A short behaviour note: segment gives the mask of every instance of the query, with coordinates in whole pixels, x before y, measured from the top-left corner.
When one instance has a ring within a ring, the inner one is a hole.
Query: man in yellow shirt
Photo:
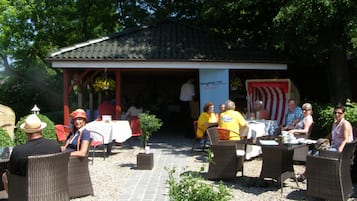
[[[229,136],[229,140],[240,140],[240,129],[247,126],[247,124],[244,118],[240,112],[236,111],[235,110],[235,104],[232,100],[227,100],[225,104],[226,110],[226,111],[220,114],[219,125],[219,127],[227,129],[231,131]]]

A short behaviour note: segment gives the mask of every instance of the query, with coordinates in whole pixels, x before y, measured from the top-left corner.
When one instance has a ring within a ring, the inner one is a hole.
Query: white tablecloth
[[[107,144],[113,141],[119,142],[120,143],[125,141],[131,137],[132,133],[130,126],[128,121],[124,120],[117,120],[115,121],[106,122],[104,121],[93,121],[89,123],[86,124],[85,128],[90,131],[94,131],[99,133],[103,135],[104,137],[104,143]]]
[[[248,139],[253,138],[262,137],[260,136],[268,135],[272,133],[272,129],[275,129],[277,126],[277,122],[273,120],[248,120],[247,122],[249,130],[248,129],[247,137]],[[252,145],[247,145],[246,150],[246,159],[248,159],[248,160],[253,157],[255,157],[261,154],[262,152],[261,148],[260,146]]]

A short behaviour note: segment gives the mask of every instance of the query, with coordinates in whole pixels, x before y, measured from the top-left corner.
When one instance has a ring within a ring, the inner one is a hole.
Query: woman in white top
[[[298,137],[302,135],[307,135],[312,124],[313,124],[312,109],[312,105],[309,103],[305,103],[302,105],[302,109],[304,118],[297,123],[294,129],[287,131],[297,136]]]
[[[353,141],[353,130],[350,122],[349,122],[344,118],[345,116],[345,110],[344,106],[340,105],[336,105],[334,109],[334,116],[335,120],[332,126],[332,128],[331,133],[326,137],[330,139],[331,139],[331,146],[328,150],[333,150],[335,151],[342,152],[345,145],[345,144]]]

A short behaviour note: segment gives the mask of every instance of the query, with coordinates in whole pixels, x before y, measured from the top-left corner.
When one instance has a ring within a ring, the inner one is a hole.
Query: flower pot
[[[137,169],[141,169],[150,170],[153,168],[153,162],[154,164],[153,157],[153,153],[138,153],[137,156]]]

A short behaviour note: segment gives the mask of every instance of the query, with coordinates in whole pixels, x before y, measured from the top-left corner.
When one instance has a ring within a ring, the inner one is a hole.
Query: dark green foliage
[[[13,146],[14,144],[11,139],[11,138],[8,133],[7,130],[6,130],[2,128],[0,128],[0,147],[2,147]]]
[[[191,173],[193,172],[188,173],[180,174],[178,178],[175,175],[176,171],[174,167],[173,169],[167,169],[169,176],[166,182],[169,184],[169,197],[171,201],[207,201],[211,200],[218,201],[228,201],[232,199],[231,189],[223,184],[222,180],[218,184],[210,183],[202,178],[199,173]]]
[[[325,105],[317,104],[315,103],[313,107],[314,113],[314,120],[316,124],[315,124],[317,127],[314,126],[313,132],[317,131],[316,139],[318,137],[324,137],[331,132],[332,124],[334,120],[333,112],[334,110],[334,106],[336,105],[328,104],[323,104]],[[357,102],[353,102],[348,99],[345,104],[345,114],[346,112],[345,118],[351,123],[353,127],[357,127]]]
[[[47,123],[47,125],[42,132],[44,138],[56,140],[57,139],[55,129],[54,124],[47,116],[39,114],[38,116],[40,120],[46,123]],[[20,121],[17,122],[16,127],[18,128],[15,134],[15,144],[24,144],[27,140],[27,136],[25,132],[21,129],[20,130],[20,126],[23,122],[24,124],[25,119],[27,116],[20,118]]]

